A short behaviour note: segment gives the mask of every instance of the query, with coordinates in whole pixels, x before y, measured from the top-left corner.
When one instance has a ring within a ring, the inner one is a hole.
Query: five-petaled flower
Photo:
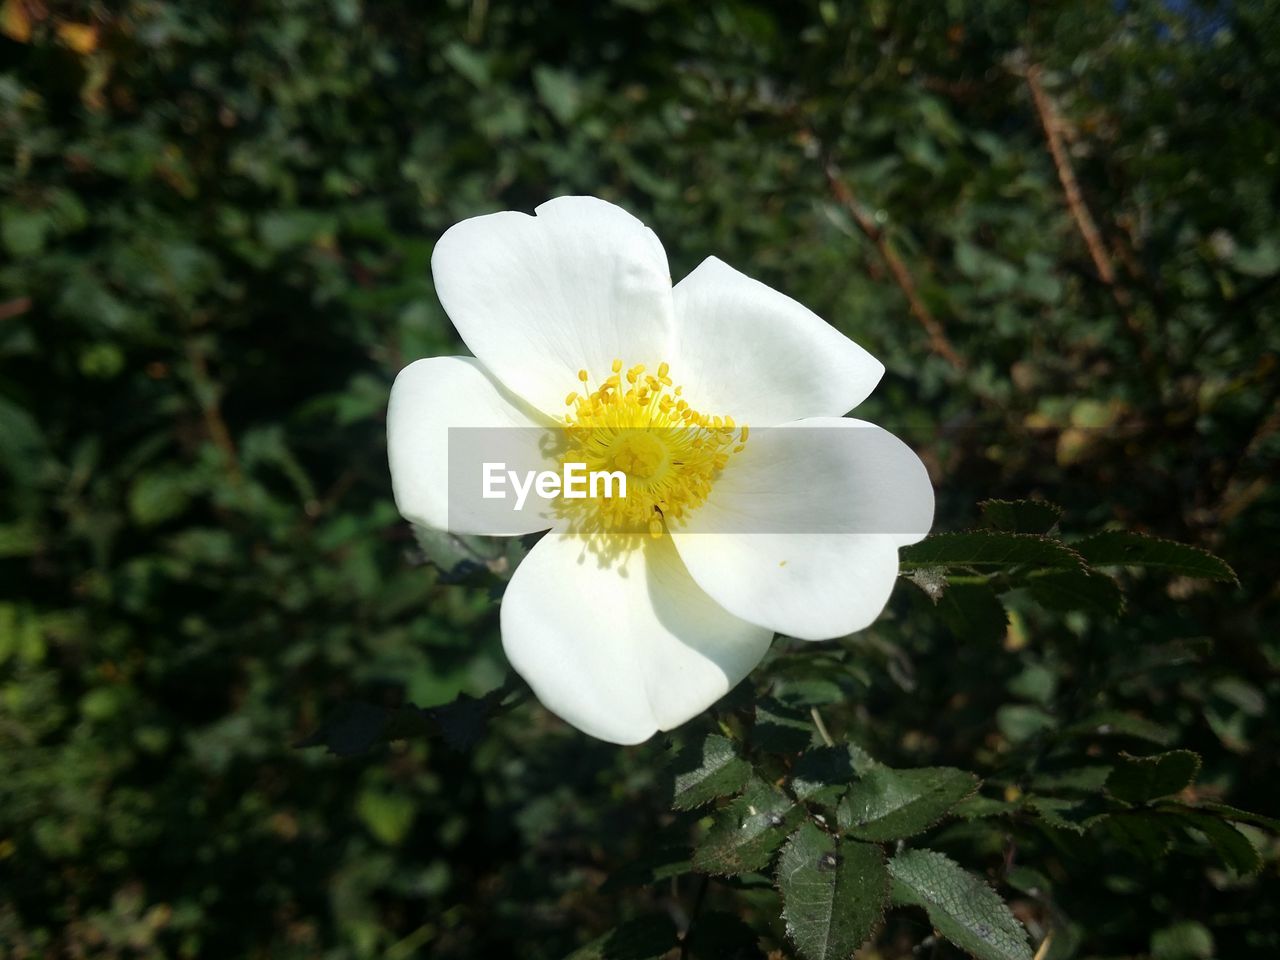
[[[627,472],[628,498],[577,500],[561,514],[508,514],[501,523],[453,518],[456,533],[520,535],[547,530],[513,574],[501,603],[501,633],[507,658],[547,708],[594,737],[628,745],[683,723],[717,701],[762,659],[775,633],[813,640],[843,636],[867,627],[883,610],[898,574],[898,548],[923,538],[933,520],[933,490],[921,460],[890,432],[843,416],[871,393],[885,369],[874,357],[799,303],[712,257],[673,287],[664,250],[654,233],[621,208],[592,197],[561,197],[537,207],[536,216],[504,211],[459,222],[440,237],[431,262],[438,296],[473,356],[421,359],[402,370],[393,387],[388,415],[389,458],[397,508],[413,524],[449,528],[449,428],[560,428],[574,460]],[[556,470],[568,455],[540,450],[525,467]]]

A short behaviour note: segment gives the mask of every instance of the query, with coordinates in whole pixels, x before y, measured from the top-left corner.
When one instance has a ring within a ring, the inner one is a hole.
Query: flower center
[[[747,425],[738,426],[730,416],[711,416],[692,409],[682,395],[683,387],[673,386],[667,363],[660,363],[655,374],[648,374],[643,363],[624,370],[621,359],[613,361],[611,374],[592,389],[587,371],[579,371],[580,388],[565,399],[570,411],[564,418],[567,446],[560,463],[584,463],[588,472],[622,472],[626,478],[626,497],[598,495],[600,488],[592,488],[584,499],[561,499],[557,505],[576,531],[591,534],[613,533],[626,534],[646,533],[660,538],[667,525],[686,516],[705,501],[714,480],[731,455],[742,450],[749,434]]]

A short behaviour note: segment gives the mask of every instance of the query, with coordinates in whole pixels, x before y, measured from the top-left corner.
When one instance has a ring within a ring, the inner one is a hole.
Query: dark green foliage
[[[791,836],[778,859],[777,882],[783,901],[783,912],[788,934],[805,960],[841,960],[848,957],[870,937],[881,921],[888,896],[889,878],[882,849],[878,845],[839,840],[807,822]]]
[[[689,954],[695,960],[766,960],[758,944],[759,936],[746,922],[737,916],[723,911],[705,911],[697,917],[696,929],[688,936]]]
[[[937,602],[937,613],[960,640],[993,643],[1004,639],[1008,625],[1008,614],[991,585],[985,582],[968,582],[952,580],[948,585]]]
[[[676,928],[669,917],[660,915],[628,921],[567,956],[564,960],[661,960],[677,943]]]
[[[1279,540],[1280,144],[1280,6],[1275,2],[809,2],[266,0],[252,4],[0,1],[0,953],[7,957],[560,959],[580,947],[701,958],[793,956],[773,879],[784,839],[808,823],[842,846],[837,797],[876,768],[971,770],[984,786],[908,844],[936,850],[1004,892],[1045,960],[1144,955],[1164,960],[1280,955],[1280,873],[1275,869],[1280,625],[1273,558]],[[641,747],[617,750],[581,737],[504,683],[497,600],[529,544],[411,531],[395,512],[387,471],[383,414],[392,377],[413,358],[463,350],[433,291],[430,255],[440,233],[463,216],[533,206],[565,192],[618,200],[656,229],[677,280],[711,254],[789,294],[869,348],[887,373],[855,415],[887,426],[923,455],[938,489],[937,538],[905,551],[913,575],[870,629],[823,644],[777,640],[768,660],[706,717]],[[665,766],[712,734],[733,744],[722,792],[745,787],[785,821],[770,827],[732,793],[673,814]],[[1128,755],[1179,750],[1203,758],[1195,784],[1174,795],[1125,801],[1103,788]],[[1080,231],[1027,78],[1029,66],[1054,107],[1076,184],[1096,229],[1102,265]],[[935,923],[912,908],[890,911],[872,949],[887,960],[958,953],[925,943]],[[732,879],[693,873],[694,846],[726,860]],[[919,319],[926,307],[951,354]]]

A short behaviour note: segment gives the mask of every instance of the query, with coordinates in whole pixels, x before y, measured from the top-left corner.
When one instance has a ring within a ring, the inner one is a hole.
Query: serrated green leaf
[[[1280,834],[1280,819],[1240,809],[1236,807],[1217,802],[1201,802],[1192,807],[1182,807],[1178,809],[1188,809],[1217,815],[1223,819],[1259,826],[1272,832]]]
[[[1020,810],[1019,804],[993,798],[975,795],[957,804],[951,811],[953,816],[967,820],[973,820],[999,816],[1012,815]]]
[[[1038,792],[1054,792],[1101,793],[1113,768],[1105,765],[1092,765],[1090,766],[1043,772],[1033,777],[1030,782],[1031,789]]]
[[[802,754],[793,767],[790,786],[793,794],[797,799],[820,803],[834,801],[856,776],[853,757],[848,746],[813,747]]]
[[[1127,754],[1121,754],[1106,782],[1106,789],[1115,798],[1133,803],[1141,803],[1178,793],[1193,781],[1200,767],[1200,756],[1188,750],[1177,750],[1147,757],[1137,757]]]
[[[564,960],[659,960],[678,945],[677,931],[671,919],[664,914],[642,917],[624,923],[568,955]]]
[[[837,815],[839,826],[851,836],[862,840],[887,841],[913,836],[926,830],[941,820],[954,806],[974,793],[979,785],[978,778],[971,773],[951,768],[925,768],[901,770],[880,767],[870,771],[851,787],[839,804]]]
[[[1092,826],[1108,816],[1112,809],[1099,797],[1072,798],[1037,796],[1029,796],[1023,800],[1023,809],[1031,813],[1048,826],[1082,835]]]
[[[889,892],[889,879],[882,848],[877,845],[839,840],[807,821],[790,837],[779,858],[776,877],[783,900],[783,913],[788,934],[805,960],[845,960],[870,937],[881,920]]]
[[[1233,825],[1217,816],[1185,807],[1174,814],[1184,827],[1192,828],[1202,834],[1214,848],[1225,866],[1240,874],[1250,874],[1259,870],[1263,861],[1250,840]]]
[[[1171,843],[1171,823],[1169,819],[1148,811],[1116,813],[1105,820],[1105,828],[1116,841],[1139,858],[1152,862],[1160,860],[1167,852]]]
[[[1124,596],[1115,580],[1104,573],[1084,570],[1035,571],[1023,581],[1036,602],[1047,609],[1066,612],[1077,610],[1107,616],[1115,616],[1122,612],[1124,605]]]
[[[1144,740],[1163,746],[1171,744],[1175,738],[1175,732],[1169,728],[1137,715],[1113,710],[1097,712],[1066,728],[1063,732],[1069,736],[1093,736],[1126,737]]]
[[[1062,508],[1046,501],[1028,500],[993,500],[985,500],[980,504],[985,522],[996,530],[1016,533],[1035,534],[1046,534],[1057,525],[1062,515]]]
[[[755,711],[755,723],[751,735],[752,746],[764,752],[782,754],[798,753],[811,745],[816,731],[808,712],[789,707],[774,700],[768,700],[758,704]]]
[[[1088,538],[1071,546],[1092,566],[1130,566],[1151,568],[1188,577],[1233,582],[1237,580],[1236,574],[1226,562],[1205,550],[1188,545],[1125,531],[1109,531]]]
[[[1025,930],[998,895],[986,882],[964,870],[943,854],[929,850],[905,850],[889,861],[888,868],[893,881],[892,898],[895,904],[923,906],[936,930],[947,940],[981,960],[1031,960],[1032,955]]]
[[[974,583],[952,582],[944,590],[937,603],[937,611],[952,632],[960,639],[986,643],[1003,640],[1008,626],[1008,615],[992,587],[984,582]]]
[[[700,872],[729,876],[761,869],[768,864],[774,853],[803,815],[803,810],[779,789],[754,777],[748,783],[742,795],[716,814],[709,832],[695,848],[692,860],[694,868]]]
[[[745,785],[751,774],[750,764],[739,756],[733,742],[713,733],[700,742],[690,745],[677,756],[672,766],[673,782],[672,806],[678,810],[691,810],[720,797],[736,794]]]
[[[901,552],[902,567],[907,570],[924,567],[955,567],[1000,570],[1021,566],[1071,569],[1081,567],[1083,562],[1075,552],[1060,542],[1043,536],[995,531],[974,531],[970,532],[936,534],[916,544],[903,548]]]

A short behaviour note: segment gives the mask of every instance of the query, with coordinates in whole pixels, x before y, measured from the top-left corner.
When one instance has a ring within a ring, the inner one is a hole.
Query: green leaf
[[[1008,615],[992,587],[987,582],[967,583],[954,581],[946,587],[937,603],[937,611],[952,632],[961,639],[987,643],[1002,640],[1007,632]]]
[[[415,817],[416,809],[413,798],[403,794],[367,789],[359,794],[356,801],[356,813],[375,837],[388,846],[397,846],[408,833]]]
[[[1151,568],[1188,577],[1233,582],[1237,581],[1236,574],[1227,563],[1205,550],[1188,545],[1129,532],[1111,531],[1093,536],[1074,544],[1073,548],[1092,566],[1126,566]]]
[[[1111,816],[1115,805],[1100,795],[1088,795],[1069,798],[1031,795],[1023,799],[1023,809],[1031,813],[1049,826],[1081,834]]]
[[[6,206],[0,213],[0,242],[11,256],[18,258],[34,256],[40,253],[44,248],[47,235],[53,225],[45,211],[41,210],[27,210],[14,206]]]
[[[626,887],[647,886],[693,872],[690,858],[691,850],[686,846],[659,847],[659,848],[629,861],[622,867],[612,872],[601,887],[602,892],[615,892]]]
[[[1043,732],[1053,729],[1056,725],[1056,721],[1052,715],[1039,707],[1025,704],[1005,704],[996,710],[996,720],[998,728],[1011,742],[1021,742]]]
[[[624,923],[568,955],[564,960],[659,960],[679,944],[675,926],[670,918],[663,914],[642,917]]]
[[[1192,807],[1185,807],[1181,809],[1192,809],[1217,815],[1223,819],[1250,824],[1261,827],[1275,833],[1280,833],[1280,819],[1244,810],[1225,804],[1217,802],[1201,802]]]
[[[901,561],[904,569],[941,566],[1001,570],[1021,566],[1073,569],[1082,566],[1081,558],[1071,549],[1056,540],[1034,535],[994,531],[974,531],[969,532],[937,534],[901,550]]]
[[[992,499],[980,503],[985,522],[994,529],[1008,532],[1030,534],[1046,534],[1058,524],[1063,512],[1061,508],[1047,501],[1025,500],[1000,500]]]
[[[745,785],[751,774],[750,764],[739,756],[733,743],[725,737],[712,734],[699,743],[692,744],[684,749],[673,762],[673,807],[678,810],[690,810],[723,796],[737,793]]]
[[[889,892],[889,879],[882,848],[877,845],[837,840],[811,822],[805,822],[789,839],[778,861],[776,877],[783,900],[783,913],[788,934],[805,960],[845,960],[870,937],[881,921]]]
[[[735,875],[761,869],[768,864],[773,854],[805,812],[779,789],[754,777],[747,785],[743,795],[718,812],[707,834],[695,848],[692,862],[695,869],[701,872],[719,875]]]
[[[1154,862],[1164,857],[1170,847],[1172,838],[1170,831],[1172,824],[1166,818],[1146,810],[1121,813],[1108,817],[1105,822],[1105,828],[1121,845],[1143,860]]]
[[[537,64],[533,70],[534,85],[539,98],[557,120],[564,125],[570,124],[581,108],[582,97],[578,81],[571,73],[553,68],[544,64]]]
[[[1123,611],[1124,596],[1115,580],[1104,573],[1084,570],[1053,570],[1049,571],[1037,571],[1028,576],[1024,582],[1032,596],[1039,604],[1047,609],[1066,612],[1077,610],[1107,616],[1116,616]]]
[[[853,756],[848,746],[820,746],[811,748],[802,755],[793,767],[790,786],[793,794],[800,800],[822,803],[834,801],[856,776]]]
[[[1103,792],[1107,780],[1113,768],[1105,765],[1088,766],[1046,771],[1036,775],[1030,780],[1030,788],[1035,791],[1068,792],[1094,794]]]
[[[1031,960],[1032,955],[1025,930],[996,893],[987,883],[967,872],[943,854],[929,850],[907,850],[894,857],[887,866],[893,881],[892,897],[895,904],[920,906],[925,909],[933,926],[943,937],[980,960]]]
[[[1210,931],[1200,923],[1193,921],[1183,921],[1152,933],[1150,940],[1150,950],[1153,960],[1209,960],[1215,953],[1214,939]]]
[[[815,729],[808,712],[786,706],[775,700],[767,700],[757,705],[755,712],[755,723],[751,736],[752,745],[762,751],[781,754],[794,754],[806,749],[813,741]]]
[[[859,840],[886,841],[913,836],[926,830],[938,822],[959,803],[976,792],[980,782],[973,774],[953,768],[925,768],[901,770],[879,767],[870,771],[852,786],[839,804],[837,817],[840,828]]]
[[[1200,756],[1188,750],[1177,750],[1147,757],[1137,757],[1123,753],[1106,781],[1106,789],[1114,798],[1133,803],[1141,803],[1180,792],[1193,781],[1200,767]]]
[[[952,815],[962,819],[971,820],[1016,814],[1020,808],[1019,804],[984,796],[975,795],[957,804],[951,811]]]
[[[1201,833],[1215,850],[1225,866],[1241,875],[1255,873],[1262,865],[1261,857],[1250,840],[1234,826],[1214,815],[1187,808],[1174,812],[1183,825]]]
[[[488,56],[477,52],[460,42],[451,42],[444,48],[442,55],[448,64],[480,90],[490,85],[490,60]]]
[[[184,470],[168,468],[153,472],[143,473],[136,478],[129,490],[129,510],[134,521],[141,526],[154,526],[176,517],[186,509],[191,500],[192,485],[190,475]]]
[[[1084,719],[1066,728],[1064,733],[1070,736],[1096,736],[1125,737],[1144,740],[1163,746],[1171,744],[1175,738],[1175,732],[1169,728],[1137,715],[1113,710],[1105,710],[1090,715]]]

